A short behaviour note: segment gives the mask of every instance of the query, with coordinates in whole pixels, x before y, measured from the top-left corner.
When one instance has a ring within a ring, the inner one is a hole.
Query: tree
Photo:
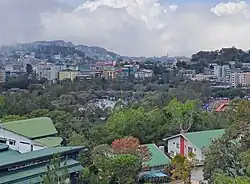
[[[176,99],[173,99],[165,108],[165,109],[170,115],[174,123],[180,126],[180,130],[184,131],[188,131],[191,127],[193,123],[195,111],[196,111],[196,103],[195,101],[191,101],[189,100],[184,103],[182,103]]]
[[[221,173],[228,177],[234,178],[240,176],[245,176],[250,177],[250,173],[248,169],[249,168],[248,161],[250,161],[249,157],[250,137],[250,128],[248,119],[250,114],[250,102],[246,101],[241,101],[236,104],[231,105],[229,111],[230,127],[226,129],[225,134],[219,139],[214,141],[210,147],[206,154],[204,172],[204,178],[213,184],[216,174]]]
[[[43,177],[43,183],[46,184],[69,184],[69,175],[66,169],[62,168],[66,163],[66,161],[65,159],[65,163],[62,163],[58,154],[56,154],[52,160],[50,164],[50,165],[47,166],[47,172]]]
[[[236,177],[234,178],[226,176],[222,174],[216,174],[215,177],[214,184],[249,184],[250,182],[250,178],[244,177]]]
[[[119,154],[128,154],[133,155],[137,157],[138,157],[141,162],[141,163],[145,163],[146,161],[150,160],[151,156],[151,153],[149,149],[146,145],[141,145],[139,139],[132,137],[123,137],[125,138],[118,139],[112,142],[112,147],[114,155],[115,154],[121,155]]]
[[[188,157],[186,157],[182,155],[177,155],[173,158],[171,162],[172,170],[172,179],[175,180],[180,180],[184,182],[184,184],[191,184],[191,175],[192,169],[194,165],[194,159],[195,155],[194,154],[190,152],[188,155]]]
[[[131,184],[135,183],[136,175],[137,177],[137,172],[140,170],[141,166],[139,159],[136,156],[128,154],[120,154],[122,155],[118,155],[111,158],[111,169],[115,175],[115,177],[117,181],[118,184]]]

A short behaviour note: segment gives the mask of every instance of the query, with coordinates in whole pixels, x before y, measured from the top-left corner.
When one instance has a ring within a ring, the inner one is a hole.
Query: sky
[[[19,42],[29,42],[39,40],[54,40],[61,39],[79,44],[100,46],[122,55],[137,56],[160,56],[168,54],[172,56],[189,56],[201,50],[213,50],[233,46],[248,50],[250,42],[250,2],[237,0],[226,1],[214,0],[93,0],[89,1],[79,0],[0,0],[0,21],[1,25],[0,34],[0,44],[11,44]]]

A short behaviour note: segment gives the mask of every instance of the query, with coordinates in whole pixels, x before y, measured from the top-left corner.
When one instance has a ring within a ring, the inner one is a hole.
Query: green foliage
[[[225,176],[225,175],[220,174],[216,174],[214,182],[214,184],[249,184],[250,182],[250,178],[246,177],[236,177],[234,178]]]
[[[172,171],[172,179],[175,180],[180,180],[184,182],[184,184],[191,184],[191,176],[192,168],[194,165],[194,161],[195,155],[193,153],[189,153],[188,157],[186,157],[182,155],[176,155],[171,161]]]
[[[221,173],[229,177],[234,178],[240,176],[245,176],[250,177],[250,167],[248,163],[250,160],[250,154],[249,150],[250,142],[250,134],[249,125],[248,121],[250,113],[250,101],[239,101],[237,106],[233,106],[229,112],[231,122],[231,126],[227,129],[224,135],[219,139],[214,141],[206,155],[204,171],[204,177],[211,182],[213,182],[215,178],[214,178],[217,173]]]
[[[66,169],[64,169],[60,168],[64,165],[61,163],[60,156],[58,155],[54,155],[54,157],[50,164],[50,165],[47,166],[47,172],[43,177],[43,183],[46,184],[68,184],[69,182],[67,181],[69,177],[69,175]]]

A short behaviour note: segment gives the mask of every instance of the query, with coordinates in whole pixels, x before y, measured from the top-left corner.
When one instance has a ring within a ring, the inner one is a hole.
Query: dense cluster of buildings
[[[144,58],[139,59],[139,58],[132,60],[133,59],[122,60],[118,62],[117,60],[103,60],[91,62],[83,62],[79,63],[74,60],[75,62],[67,62],[58,55],[53,56],[54,59],[53,62],[48,62],[48,60],[44,60],[35,58],[35,54],[31,54],[26,56],[26,55],[21,58],[13,59],[8,59],[1,63],[0,74],[0,83],[4,83],[7,77],[16,77],[25,73],[27,64],[31,65],[35,74],[36,74],[37,79],[46,79],[49,81],[60,80],[60,81],[68,79],[72,80],[78,80],[80,81],[86,79],[88,80],[92,78],[99,77],[103,77],[110,80],[116,79],[117,77],[122,78],[127,78],[131,76],[138,79],[143,79],[152,78],[154,74],[153,70],[150,69],[140,68],[140,64],[143,63],[147,66],[147,65],[151,65],[155,62],[151,62]],[[162,57],[157,59],[158,64],[166,68],[172,68],[176,66],[177,60],[176,58],[168,57]],[[156,58],[152,58],[153,61]]]
[[[240,87],[249,87],[250,85],[250,63],[242,63],[242,64],[241,68],[236,68],[235,66],[235,62],[229,62],[229,64],[227,65],[210,64],[210,66],[209,67],[204,69],[204,73],[202,73],[196,74],[196,70],[185,70],[182,72],[184,76],[196,81],[209,81],[216,87]]]

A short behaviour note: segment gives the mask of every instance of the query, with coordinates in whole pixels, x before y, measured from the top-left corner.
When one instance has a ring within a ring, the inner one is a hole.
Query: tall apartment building
[[[36,73],[38,77],[38,79],[40,79],[44,78],[48,80],[54,80],[58,78],[58,76],[60,68],[57,66],[51,63],[39,63],[36,67]]]
[[[214,69],[213,73],[218,79],[221,78],[221,66],[219,65],[214,65]]]
[[[218,65],[214,65],[214,70],[213,72],[216,77],[222,81],[226,83],[230,83],[230,78],[231,70],[229,65],[221,65],[223,66]]]
[[[0,68],[0,83],[5,83],[6,79],[6,75],[5,70],[4,68]]]
[[[234,87],[236,87],[240,85],[241,86],[250,86],[250,72],[246,72],[242,73],[232,73],[231,76],[231,85]]]
[[[230,83],[230,78],[231,70],[229,66],[230,65],[224,65],[222,66],[221,67],[221,77],[223,81],[223,82],[228,83]]]

